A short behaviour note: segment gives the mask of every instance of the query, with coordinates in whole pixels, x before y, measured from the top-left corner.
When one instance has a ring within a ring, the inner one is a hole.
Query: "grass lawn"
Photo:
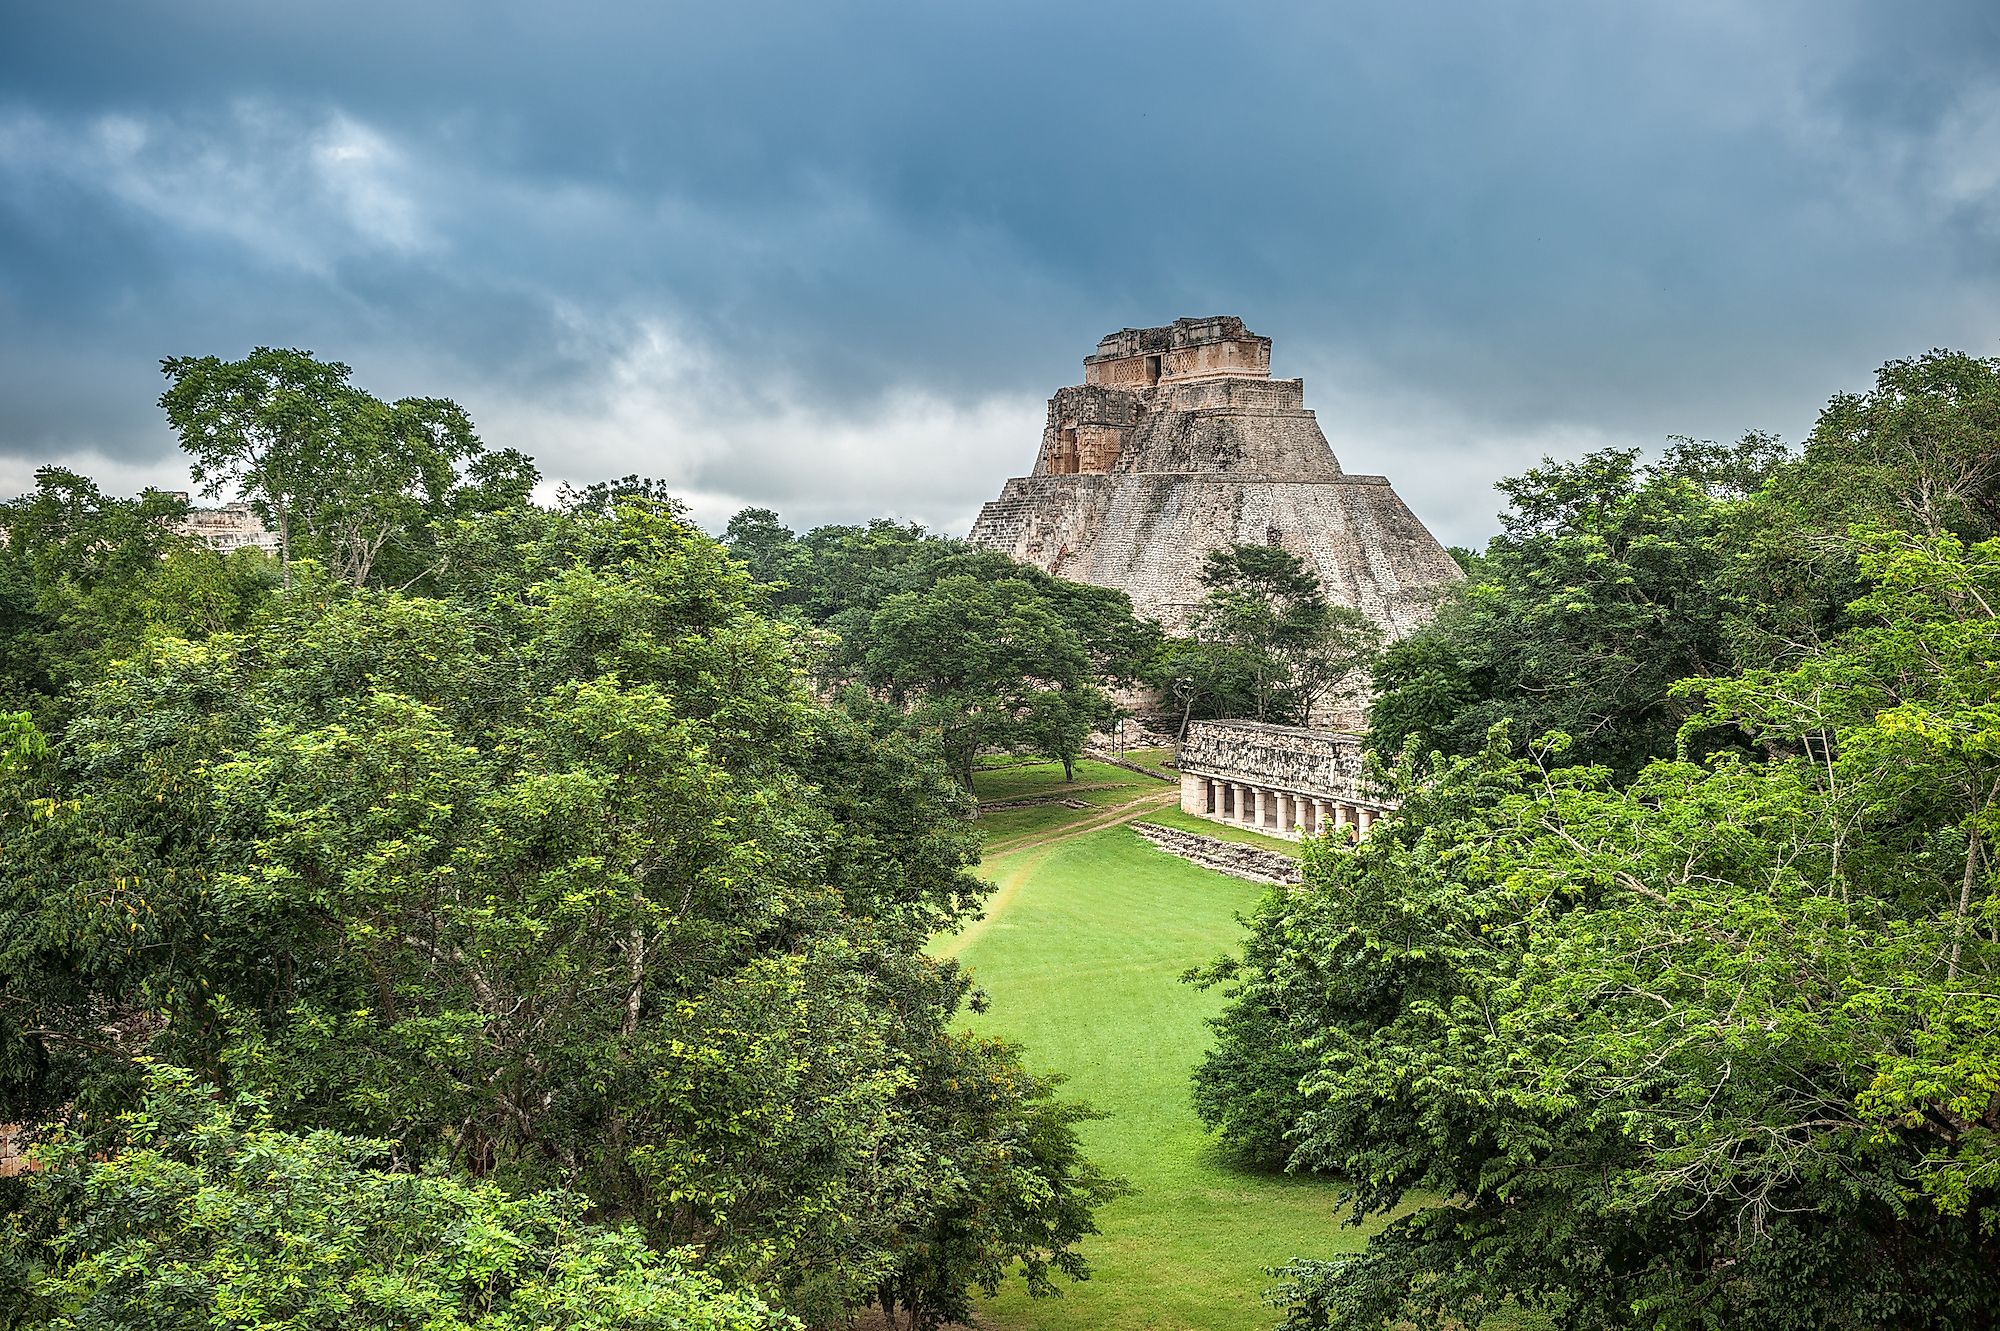
[[[1025,763],[998,769],[974,770],[975,798],[985,801],[1041,796],[1065,796],[1080,787],[1108,786],[1137,792],[1166,788],[1169,783],[1088,759],[1078,759],[1075,764],[1075,782],[1065,783],[1061,764],[1057,762]]]
[[[1025,1045],[1031,1067],[1069,1073],[1067,1092],[1113,1115],[1081,1129],[1094,1159],[1132,1184],[1135,1192],[1101,1212],[1102,1233],[1085,1244],[1096,1277],[1051,1300],[1030,1300],[1016,1282],[983,1309],[981,1321],[999,1331],[1136,1331],[1140,1328],[1267,1329],[1279,1318],[1261,1299],[1272,1282],[1265,1270],[1295,1255],[1327,1255],[1359,1247],[1364,1232],[1335,1222],[1339,1184],[1243,1172],[1220,1158],[1189,1106],[1189,1075],[1210,1037],[1203,1020],[1217,1009],[1221,997],[1178,982],[1183,970],[1221,954],[1239,934],[1236,913],[1250,907],[1260,888],[1155,851],[1123,825],[996,856],[981,870],[997,885],[987,918],[940,946],[962,957],[993,1004],[976,1026]],[[1161,784],[1124,772],[1140,794]],[[1067,820],[1088,819],[1090,812],[1056,809]]]
[[[1026,798],[1074,798],[1099,808],[1176,789],[1168,783],[1087,759],[1077,761],[1075,782],[1064,782],[1061,764],[1050,761],[975,773],[975,790],[978,800],[993,801]],[[1056,833],[1068,824],[1089,816],[1088,812],[1054,805],[996,810],[979,815],[979,826],[988,845],[1004,849],[1011,844],[1038,839],[1038,834]]]

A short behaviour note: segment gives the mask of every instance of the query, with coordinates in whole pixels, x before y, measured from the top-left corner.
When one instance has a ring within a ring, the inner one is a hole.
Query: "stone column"
[[[1364,839],[1369,835],[1375,820],[1374,811],[1360,807],[1357,811],[1358,826],[1357,831],[1357,840]]]
[[[1206,803],[1206,780],[1194,774],[1183,772],[1180,778],[1180,806],[1183,812],[1192,815],[1203,815],[1207,814]]]
[[[1333,811],[1333,833],[1339,841],[1346,841],[1346,830],[1349,824],[1349,809],[1345,802],[1335,802],[1332,807]]]

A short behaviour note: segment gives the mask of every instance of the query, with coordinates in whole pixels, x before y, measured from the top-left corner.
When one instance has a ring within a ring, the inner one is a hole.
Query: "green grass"
[[[1156,748],[1135,748],[1127,750],[1122,755],[1125,760],[1161,770],[1167,774],[1172,775],[1172,769],[1165,766],[1173,760],[1176,752],[1172,746]]]
[[[1036,832],[1053,832],[1076,819],[1080,812],[1057,805],[985,812],[979,816],[979,827],[989,842],[1020,838]],[[1118,792],[1122,797],[1129,798],[1129,794]]]
[[[1298,857],[1302,849],[1300,843],[1251,831],[1247,829],[1185,813],[1176,805],[1145,814],[1145,821],[1199,833],[1222,840],[1253,845]]]
[[[1261,889],[1155,851],[1125,826],[1116,826],[993,858],[982,870],[997,886],[986,918],[943,946],[961,956],[992,1001],[977,1028],[1023,1043],[1031,1067],[1069,1073],[1067,1092],[1111,1113],[1081,1130],[1093,1159],[1130,1182],[1135,1192],[1101,1212],[1102,1233],[1083,1245],[1095,1277],[1053,1300],[1031,1300],[1016,1282],[982,1309],[980,1322],[999,1331],[1127,1331],[1174,1328],[1250,1331],[1270,1327],[1279,1315],[1262,1302],[1270,1267],[1297,1255],[1327,1255],[1360,1247],[1365,1232],[1337,1223],[1338,1183],[1261,1174],[1235,1168],[1217,1152],[1189,1104],[1189,1076],[1210,1036],[1205,1021],[1221,998],[1179,982],[1183,970],[1223,953],[1238,936],[1237,912],[1248,909]],[[1160,785],[1126,773],[1142,793]],[[1056,809],[1065,820],[1088,818],[1088,812]]]
[[[1111,786],[1136,792],[1163,788],[1167,784],[1120,768],[1082,758],[1075,763],[1075,782],[1065,783],[1060,762],[1040,762],[974,772],[975,797],[984,801],[1040,796],[1062,796],[1081,786]]]
[[[1060,763],[1048,762],[1023,764],[1009,768],[975,773],[975,794],[982,802],[1024,798],[1075,798],[1096,807],[1119,804],[1135,798],[1173,789],[1167,783],[1087,759],[1077,762],[1075,782],[1064,782]],[[1088,815],[1087,811],[1051,806],[999,810],[981,814],[978,823],[988,844],[1002,844],[1040,833],[1049,833]]]

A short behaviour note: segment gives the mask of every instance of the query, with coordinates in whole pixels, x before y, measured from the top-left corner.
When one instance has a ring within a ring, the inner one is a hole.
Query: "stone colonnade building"
[[[1285,838],[1329,835],[1356,840],[1366,836],[1377,818],[1396,807],[1364,781],[1361,739],[1357,735],[1244,721],[1193,722],[1180,747],[1181,809],[1189,814]]]

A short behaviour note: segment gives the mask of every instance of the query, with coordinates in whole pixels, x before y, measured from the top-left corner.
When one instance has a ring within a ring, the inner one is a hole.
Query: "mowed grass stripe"
[[[1365,1232],[1337,1224],[1339,1184],[1240,1171],[1221,1159],[1190,1108],[1188,1078],[1210,1038],[1204,1020],[1218,1009],[1221,996],[1180,983],[1184,970],[1222,954],[1240,935],[1237,914],[1253,904],[1259,888],[1157,852],[1122,824],[994,857],[982,870],[997,887],[986,920],[942,946],[960,957],[993,1004],[974,1025],[1024,1045],[1032,1068],[1069,1073],[1068,1092],[1113,1115],[1081,1129],[1094,1159],[1130,1181],[1136,1191],[1101,1213],[1102,1233],[1085,1246],[1097,1276],[1055,1300],[1031,1300],[1015,1285],[984,1307],[981,1321],[1000,1331],[1111,1331],[1121,1328],[1265,1328],[1279,1318],[1261,1299],[1272,1282],[1266,1269],[1301,1253],[1322,1256],[1359,1247]],[[1103,811],[1067,811],[1084,822]]]

